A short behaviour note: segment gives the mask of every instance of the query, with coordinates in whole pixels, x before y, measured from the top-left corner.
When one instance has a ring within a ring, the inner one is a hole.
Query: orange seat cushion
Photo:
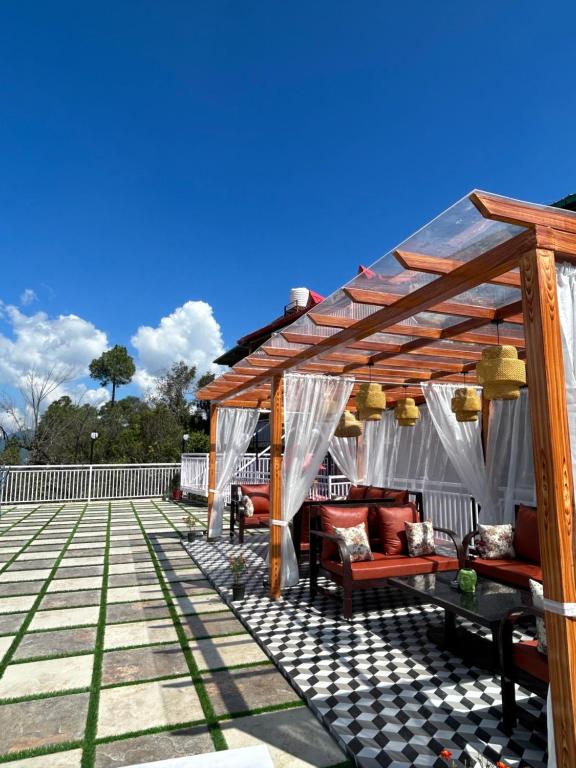
[[[374,560],[351,563],[353,581],[358,581],[423,574],[435,572],[457,570],[459,566],[457,559],[439,555],[434,555],[419,557],[409,557],[408,555],[392,556],[373,551]],[[322,558],[322,567],[339,576],[343,576],[343,564],[334,559],[328,559]]]
[[[347,499],[351,501],[364,500],[367,489],[367,486],[359,486],[351,485],[349,490]]]
[[[270,514],[255,514],[252,516],[244,516],[244,528],[264,526],[269,525]]]
[[[514,666],[549,684],[549,670],[547,657],[537,650],[537,640],[521,641],[513,644],[512,654],[512,658]]]
[[[472,567],[476,570],[479,575],[516,586],[525,589],[529,589],[528,580],[533,579],[542,582],[542,569],[540,565],[519,560],[509,559],[495,560],[478,558],[472,562]]]
[[[408,546],[405,528],[405,522],[419,522],[419,516],[415,505],[410,503],[402,506],[378,506],[377,510],[379,529],[379,536],[382,552],[387,555],[395,555],[408,554]]]
[[[264,514],[268,515],[270,512],[270,488],[269,484],[258,484],[254,485],[240,485],[241,494],[247,496],[251,499],[254,509],[254,514]]]
[[[323,505],[320,508],[321,527],[323,531],[330,534],[334,534],[334,528],[349,528],[359,525],[363,523],[366,527],[366,532],[368,536],[367,518],[368,518],[368,506],[350,506],[352,507]],[[337,544],[324,540],[322,544],[322,558],[330,560],[339,558],[339,552]]]
[[[541,563],[537,515],[536,509],[522,505],[519,505],[518,509],[514,534],[513,544],[515,552],[518,558],[540,565]]]

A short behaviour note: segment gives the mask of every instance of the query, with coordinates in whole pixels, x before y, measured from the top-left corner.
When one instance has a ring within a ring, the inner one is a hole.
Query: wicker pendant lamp
[[[456,416],[457,422],[476,422],[481,411],[481,400],[475,388],[471,387],[464,387],[456,390],[455,391],[451,401],[451,410]]]
[[[482,359],[477,365],[476,370],[478,381],[483,387],[484,397],[488,400],[509,400],[518,399],[520,392],[520,386],[526,384],[526,369],[524,360],[518,360],[518,351],[513,345],[498,345],[486,348],[482,352]],[[498,325],[497,325],[497,338],[499,342]]]
[[[413,398],[404,396],[405,397],[398,399],[394,411],[394,415],[396,420],[400,426],[407,426],[411,427],[415,426],[420,417],[420,413]]]
[[[356,396],[356,404],[358,411],[360,421],[377,421],[381,419],[381,415],[386,407],[386,396],[380,384],[370,382],[368,383],[362,383]]]
[[[359,437],[362,433],[362,425],[350,411],[346,410],[341,417],[335,432],[335,437]]]

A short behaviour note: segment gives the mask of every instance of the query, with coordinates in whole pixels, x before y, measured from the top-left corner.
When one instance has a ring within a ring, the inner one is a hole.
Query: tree
[[[209,424],[210,402],[195,399],[193,406],[193,412],[190,425],[191,429],[202,433],[209,434]],[[206,373],[197,380],[195,391],[200,389],[211,383],[215,378],[215,374],[211,373]]]
[[[66,395],[50,404],[42,416],[38,430],[38,443],[43,446],[44,459],[52,464],[81,463],[87,461],[90,455],[90,433],[98,429],[98,413],[96,408],[87,404],[82,405],[76,404]]]
[[[174,362],[171,368],[157,379],[156,388],[152,400],[156,405],[163,405],[170,411],[184,430],[189,429],[190,425],[191,404],[190,400],[194,387],[194,382],[196,375],[196,367],[187,365],[184,361]]]
[[[106,351],[99,357],[93,360],[90,364],[89,369],[91,377],[99,382],[103,386],[107,386],[110,382],[112,385],[112,390],[111,403],[115,403],[116,388],[129,383],[135,372],[135,366],[132,358],[124,346],[115,345],[111,350]]]

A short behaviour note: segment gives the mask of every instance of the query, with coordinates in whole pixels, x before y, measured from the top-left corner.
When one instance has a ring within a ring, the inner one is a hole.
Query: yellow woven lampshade
[[[398,400],[394,411],[395,418],[400,426],[415,426],[420,416],[419,410],[415,404],[415,400],[409,396]]]
[[[455,413],[457,421],[462,422],[477,422],[478,414],[481,410],[481,401],[475,388],[469,387],[455,390],[451,403],[451,410]]]
[[[344,411],[341,417],[335,433],[334,433],[336,437],[359,437],[362,433],[362,425],[350,411]]]
[[[361,421],[373,421],[380,420],[382,412],[386,406],[386,396],[379,383],[362,383],[356,396],[356,404],[358,411],[359,417]]]
[[[482,351],[482,358],[476,367],[478,381],[483,387],[484,397],[489,400],[510,399],[517,399],[520,394],[519,387],[526,383],[526,370],[524,361],[518,359],[518,353],[515,347],[508,345],[498,345],[487,348]]]

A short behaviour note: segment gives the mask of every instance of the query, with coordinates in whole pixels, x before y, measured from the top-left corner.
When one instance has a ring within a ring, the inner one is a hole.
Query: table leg
[[[457,645],[456,615],[450,611],[445,610],[444,617],[444,642],[447,649],[454,649]]]

